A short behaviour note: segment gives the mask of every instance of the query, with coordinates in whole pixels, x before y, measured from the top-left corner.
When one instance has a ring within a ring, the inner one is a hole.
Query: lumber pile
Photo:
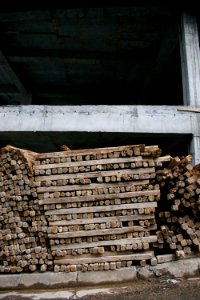
[[[133,261],[139,261],[142,266],[155,255],[151,244],[157,240],[155,233],[157,228],[155,217],[155,209],[160,198],[159,184],[152,185],[150,181],[156,177],[155,166],[162,164],[162,158],[158,158],[161,150],[156,146],[133,145],[129,146],[71,151],[70,150],[58,153],[39,154],[33,166],[39,202],[44,208],[45,214],[49,226],[47,231],[52,255],[54,259],[54,272],[80,270],[85,271],[114,269],[133,265]]]
[[[191,155],[184,157],[176,157],[172,159],[168,167],[157,171],[156,182],[159,183],[161,190],[161,198],[160,205],[158,205],[157,216],[157,221],[159,230],[157,232],[158,240],[153,246],[158,248],[158,253],[176,254],[176,257],[188,255],[200,251],[200,218],[199,220],[200,212],[200,179],[199,166],[193,167],[191,163],[192,159]]]
[[[161,166],[163,161],[170,160],[170,157],[160,157],[160,149],[156,146],[134,145],[119,147],[79,150],[40,154],[8,146],[0,150],[0,272],[44,271],[49,270],[69,272],[79,270],[85,271],[114,269],[129,266],[137,262],[144,266],[154,255],[152,244],[157,241],[155,211],[160,195],[159,185],[151,182],[156,178],[156,167]]]
[[[39,206],[36,189],[37,185],[34,181],[31,168],[31,161],[35,159],[36,154],[31,152],[8,146],[0,150],[0,157],[0,272],[10,272],[12,273],[26,271],[34,271],[38,269],[44,272],[47,268],[48,258],[52,257],[46,246],[47,228],[47,224],[46,219],[43,213],[43,208]]]
[[[66,149],[60,152],[39,154],[9,146],[0,149],[0,273],[8,272],[10,273],[36,271],[72,272],[77,270],[84,271],[108,270],[135,265],[145,266],[150,261],[152,265],[168,260],[200,251],[200,166],[193,167],[191,163],[192,156],[181,157],[161,156],[161,151],[158,146],[130,145],[117,147],[77,150]]]

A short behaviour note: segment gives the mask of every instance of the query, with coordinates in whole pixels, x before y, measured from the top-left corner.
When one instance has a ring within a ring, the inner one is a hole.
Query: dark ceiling
[[[174,6],[164,5],[154,5],[140,4],[130,4],[135,1],[86,1],[84,6],[78,1],[69,2],[68,7],[60,8],[49,6],[48,8],[38,7],[8,8],[0,11],[0,105],[15,104],[42,104],[59,105],[98,104],[167,104],[171,105],[182,104],[181,74],[178,35],[178,27],[181,9]]]

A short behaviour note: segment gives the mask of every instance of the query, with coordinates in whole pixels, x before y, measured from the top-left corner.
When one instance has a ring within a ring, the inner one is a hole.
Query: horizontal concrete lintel
[[[62,131],[66,132],[70,131],[103,132],[124,132],[147,133],[156,133],[197,134],[195,130],[194,121],[199,115],[191,111],[179,111],[180,107],[174,106],[97,106],[93,105],[87,106],[37,106],[30,105],[26,106],[2,106],[0,109],[0,132],[31,131],[37,131],[35,132],[46,131]]]

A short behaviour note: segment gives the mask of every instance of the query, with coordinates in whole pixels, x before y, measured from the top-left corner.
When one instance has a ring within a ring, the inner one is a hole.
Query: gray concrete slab
[[[46,273],[37,273],[7,274],[1,274],[0,277],[0,290],[4,290],[2,289],[8,290],[27,289],[31,289],[38,288],[36,289],[49,288],[71,287],[77,285],[77,272],[65,273],[59,272],[61,273],[48,272],[44,272]]]
[[[83,272],[79,272],[78,277],[78,283],[81,285],[91,285],[107,283],[113,283],[127,281],[132,281],[137,279],[137,271],[136,267],[133,267],[129,268],[124,268],[118,269],[111,271],[112,270],[104,271]]]
[[[192,277],[200,274],[200,258],[198,257],[199,258],[194,258],[182,259],[175,261],[163,263],[164,264],[159,264],[155,267],[151,267],[150,269],[155,273],[156,271],[161,275],[170,274],[175,277]]]

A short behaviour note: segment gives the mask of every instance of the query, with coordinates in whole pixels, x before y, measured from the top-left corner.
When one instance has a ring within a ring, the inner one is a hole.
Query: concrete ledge
[[[26,273],[18,274],[1,274],[0,277],[0,290],[12,290],[33,289],[31,288],[38,289],[49,288],[72,287],[77,286],[77,272],[66,273],[62,273],[47,272],[43,273],[34,273],[24,274]]]
[[[137,271],[136,267],[131,267],[129,268],[124,268],[118,269],[111,271],[112,270],[104,271],[83,272],[79,272],[78,277],[78,281],[79,285],[90,285],[108,283],[116,283],[128,281],[132,281],[136,279],[137,279]]]
[[[150,267],[153,272],[155,273],[156,271],[162,275],[169,274],[170,274],[175,277],[192,277],[200,274],[200,259],[199,257],[197,258],[182,259],[175,261],[169,262],[161,264],[159,264],[155,267]]]
[[[139,279],[147,279],[153,276],[160,276],[169,274],[176,277],[192,277],[200,274],[200,257],[196,258],[182,259],[180,260],[156,265],[158,266],[137,267],[124,268],[111,271],[81,272],[61,273],[47,272],[43,273],[21,274],[0,274],[0,290],[7,290],[38,289],[49,288],[47,289],[60,288],[66,288],[78,286],[85,286],[102,284],[109,283],[116,283],[132,281]]]

